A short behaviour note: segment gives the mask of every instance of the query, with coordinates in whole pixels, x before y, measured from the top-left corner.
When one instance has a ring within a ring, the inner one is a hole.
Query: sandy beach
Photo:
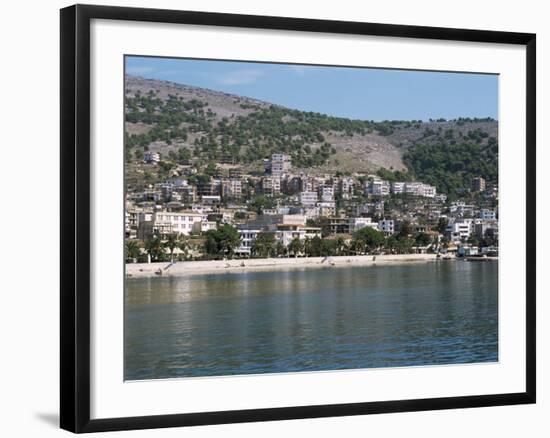
[[[189,275],[234,272],[242,272],[252,270],[267,270],[297,268],[330,268],[339,267],[381,265],[435,261],[437,260],[436,254],[405,254],[403,255],[379,255],[319,257],[289,258],[245,259],[176,262],[172,264],[168,262],[156,263],[146,263],[126,264],[126,277],[138,278],[162,276],[184,276]]]

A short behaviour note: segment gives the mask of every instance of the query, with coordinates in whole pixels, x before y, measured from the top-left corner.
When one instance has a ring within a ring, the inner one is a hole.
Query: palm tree
[[[335,242],[336,255],[345,255],[345,254],[347,251],[347,247],[345,239],[341,237],[338,237]]]
[[[286,256],[287,254],[287,249],[283,243],[284,242],[278,241],[277,240],[276,247],[276,252],[277,256]]]
[[[164,247],[169,249],[170,251],[170,259],[173,264],[174,259],[173,256],[174,251],[179,245],[179,234],[174,233],[168,235],[163,245]]]
[[[127,240],[125,244],[125,257],[127,262],[129,261],[134,262],[141,254],[141,248],[139,242],[136,240]]]
[[[152,261],[163,261],[164,255],[165,257],[164,248],[161,239],[158,235],[150,237],[145,241],[145,249],[151,258]]]
[[[277,249],[275,237],[273,233],[263,232],[258,234],[251,247],[251,251],[254,255],[259,257],[266,258],[271,257],[272,254],[276,252]]]
[[[300,253],[304,251],[304,245],[302,241],[299,237],[295,237],[289,244],[288,247],[288,251],[293,254],[296,259]]]
[[[190,246],[189,241],[187,236],[181,235],[179,237],[178,247],[184,254],[186,258],[188,254],[188,250]]]
[[[307,257],[308,256],[309,256],[311,252],[311,239],[308,237],[306,237],[303,243],[303,251]]]

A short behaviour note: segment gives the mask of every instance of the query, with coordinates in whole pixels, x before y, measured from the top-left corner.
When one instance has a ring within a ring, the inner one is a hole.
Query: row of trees
[[[125,257],[127,262],[131,262],[135,260],[141,260],[143,256],[142,248],[153,262],[174,261],[174,253],[176,249],[180,249],[186,255],[189,248],[189,242],[186,236],[179,234],[170,234],[163,240],[160,236],[156,235],[152,236],[144,241],[143,245],[137,240],[127,240],[125,244]],[[169,257],[166,251],[169,250]]]
[[[293,257],[306,256],[310,257],[356,255],[377,253],[382,251],[397,254],[412,253],[414,246],[426,246],[439,243],[433,240],[431,236],[425,233],[419,233],[414,238],[410,238],[406,231],[389,237],[371,227],[365,227],[355,233],[350,241],[340,237],[332,239],[317,237],[302,239],[296,237],[286,246],[277,239],[274,232],[263,232],[258,234],[251,247],[251,253],[253,257],[265,258],[274,257]],[[164,239],[157,235],[150,237],[142,244],[136,240],[127,240],[125,247],[125,257],[128,262],[144,259],[144,254],[154,262],[173,261],[176,248],[183,251],[186,258],[190,247],[189,239],[185,236],[178,234],[170,234]],[[223,224],[215,230],[210,230],[205,233],[203,247],[204,256],[209,259],[233,258],[235,251],[241,244],[241,238],[236,228],[228,224]]]
[[[413,253],[415,246],[427,246],[438,243],[429,234],[420,233],[414,238],[398,234],[387,237],[382,233],[370,227],[366,227],[356,232],[350,242],[340,236],[334,239],[321,238],[317,236],[305,239],[295,238],[285,247],[282,243],[276,239],[274,233],[260,233],[255,240],[251,248],[252,256],[261,258],[270,257],[302,256],[313,257],[359,255],[386,252],[397,254]]]

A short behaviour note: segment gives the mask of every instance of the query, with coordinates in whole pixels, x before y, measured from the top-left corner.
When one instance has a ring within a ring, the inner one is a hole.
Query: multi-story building
[[[238,179],[223,179],[222,182],[222,196],[224,200],[231,199],[240,199],[242,196],[242,181]]]
[[[272,154],[271,158],[266,164],[266,173],[270,173],[272,175],[276,176],[280,176],[288,173],[291,169],[291,157],[287,154],[279,153],[277,154]]]
[[[390,185],[388,181],[377,179],[373,179],[375,180],[365,182],[365,195],[384,196],[388,196],[390,193]]]
[[[228,174],[230,179],[241,179],[242,177],[242,169],[239,167],[229,168]]]
[[[494,238],[498,243],[498,238],[499,232],[498,234],[499,227],[497,221],[483,221],[474,225],[474,233],[479,239],[484,238],[489,236]]]
[[[216,179],[212,179],[207,181],[199,181],[197,184],[197,194],[202,197],[202,196],[206,196],[221,195],[221,180]]]
[[[329,186],[324,186],[319,189],[319,190],[321,197],[321,201],[324,202],[332,202],[334,199],[334,191],[333,187]]]
[[[201,221],[194,222],[193,225],[193,232],[198,234],[201,233],[205,233],[208,231],[217,229],[217,222],[213,221],[204,220],[202,217]]]
[[[386,234],[394,234],[395,232],[395,223],[393,219],[384,219],[378,222],[378,230]]]
[[[474,228],[474,224],[472,219],[457,219],[450,222],[447,227],[446,232],[447,235],[451,241],[456,243],[469,238],[472,233]]]
[[[299,240],[311,239],[315,237],[321,237],[321,228],[317,227],[308,227],[300,225],[284,224],[278,224],[275,234],[276,239],[280,242],[286,247],[296,238],[301,239]]]
[[[372,218],[368,217],[348,217],[349,229],[349,233],[353,233],[361,229],[366,227],[370,227],[374,229],[378,229],[378,223],[372,221]]]
[[[331,201],[332,202],[319,202],[316,204],[319,209],[319,215],[327,217],[331,216],[335,216],[336,212],[336,209],[335,202]]]
[[[463,201],[456,201],[450,204],[449,210],[452,215],[457,217],[472,216],[475,209],[475,205],[467,204]]]
[[[161,158],[161,157],[160,153],[151,151],[145,151],[143,161],[148,164],[152,164],[160,162]]]
[[[483,220],[488,220],[493,221],[497,219],[497,214],[496,210],[492,209],[482,208],[479,213],[479,218]]]
[[[252,246],[258,235],[262,232],[262,228],[251,227],[246,224],[238,228],[238,232],[241,239],[239,247],[235,249],[234,253],[238,256],[245,257],[249,257],[251,254],[251,250]]]
[[[437,191],[435,186],[424,184],[423,191],[423,196],[429,198],[435,198]]]
[[[370,203],[366,203],[358,205],[355,209],[355,214],[358,216],[376,215],[374,214],[380,215],[384,213],[384,201],[381,200],[376,202]]]
[[[188,235],[193,231],[193,227],[196,222],[202,222],[202,215],[194,212],[171,212],[161,211],[154,214],[153,223],[153,231],[163,236],[170,234],[179,234]]]
[[[318,199],[318,195],[316,191],[301,191],[299,195],[299,203],[303,206],[313,206],[317,203]]]
[[[262,177],[262,193],[267,196],[275,196],[281,193],[281,181],[280,177],[273,176],[271,177]]]
[[[340,196],[345,200],[351,199],[353,195],[354,185],[354,179],[350,177],[341,177],[338,182],[338,187]]]
[[[391,185],[391,192],[394,194],[403,194],[405,191],[405,187],[406,183],[404,182],[392,182]]]
[[[204,205],[214,206],[215,205],[220,205],[221,201],[221,196],[217,195],[203,195],[205,196],[201,196],[201,200]]]
[[[480,192],[485,191],[486,187],[486,183],[485,179],[481,177],[476,177],[478,178],[473,178],[471,182],[471,190],[475,192]]]

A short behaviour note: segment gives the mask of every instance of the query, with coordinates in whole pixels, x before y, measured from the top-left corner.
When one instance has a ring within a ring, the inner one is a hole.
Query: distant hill
[[[294,167],[306,169],[311,173],[332,172],[372,172],[381,168],[393,171],[407,171],[436,185],[440,190],[453,191],[473,175],[496,181],[498,154],[498,123],[490,119],[461,119],[450,121],[389,121],[379,122],[354,120],[295,110],[242,96],[164,81],[126,76],[126,141],[127,159],[131,161],[142,154],[144,149],[158,151],[173,161],[194,159],[204,164],[225,162],[238,163],[249,169],[260,169],[261,160],[276,152],[285,152],[291,154]],[[450,184],[444,181],[451,178]]]

